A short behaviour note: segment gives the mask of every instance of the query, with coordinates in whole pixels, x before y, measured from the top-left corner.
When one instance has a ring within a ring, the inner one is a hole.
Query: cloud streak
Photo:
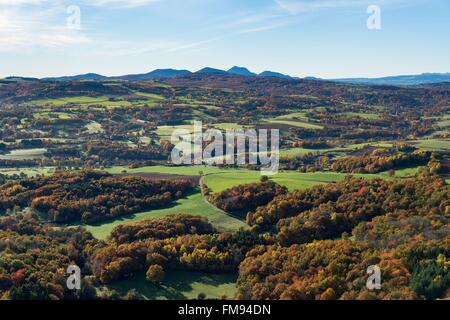
[[[406,0],[343,0],[273,0],[279,8],[291,14],[296,14],[313,11],[324,9],[340,8],[349,7],[357,7],[366,6],[371,4],[386,5],[391,4],[409,2]]]
[[[72,5],[83,5],[90,6],[109,7],[128,8],[132,8],[150,5],[161,1],[163,0],[82,0],[78,1],[62,0],[0,0],[0,6],[16,7],[20,6],[29,5],[63,5],[67,6]]]
[[[84,2],[86,3],[84,4],[94,6],[111,7],[128,8],[132,8],[150,5],[162,1],[160,0],[88,0]]]
[[[48,2],[47,0],[0,0],[0,6],[12,6],[31,5],[39,5],[43,3]]]
[[[60,6],[60,2],[52,1],[51,7],[43,4],[50,4],[50,1],[28,0],[8,1],[10,0],[1,0],[0,4],[2,7],[0,11],[0,51],[4,52],[15,51],[19,51],[27,48],[38,47],[46,47],[51,48],[88,43],[92,41],[79,30],[73,30],[66,27],[63,19],[54,19],[66,16],[65,8]],[[24,4],[33,4],[38,5],[35,7],[23,7]],[[10,2],[14,2],[14,6],[8,5]]]

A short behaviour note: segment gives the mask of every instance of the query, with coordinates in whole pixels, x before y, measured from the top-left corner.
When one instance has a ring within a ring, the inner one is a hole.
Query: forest
[[[23,300],[34,300],[91,299],[96,297],[96,290],[87,276],[84,280],[82,290],[75,292],[67,289],[66,282],[67,277],[65,272],[69,263],[75,263],[84,270],[87,266],[88,261],[87,248],[96,241],[89,233],[80,228],[68,228],[60,230],[41,224],[37,216],[28,214],[14,216],[2,217],[0,221],[0,290],[2,299]]]
[[[243,213],[247,213],[248,211],[252,211],[259,207],[268,203],[277,196],[287,193],[287,189],[286,188],[268,180],[267,176],[261,177],[262,183],[237,186],[212,195],[209,199],[211,203],[225,211],[236,214]]]
[[[91,223],[154,208],[162,207],[181,197],[193,189],[192,182],[185,180],[176,181],[162,180],[154,180],[137,177],[114,177],[104,172],[88,171],[75,172],[58,174],[48,177],[33,178],[5,184],[0,188],[0,208],[8,210],[26,207],[31,207],[44,215],[47,220],[58,223],[79,220],[86,223]]]
[[[39,217],[31,213],[8,215],[0,219],[0,289],[3,297],[33,299],[66,299],[85,298],[108,299],[108,296],[97,295],[92,287],[113,282],[144,271],[148,281],[155,285],[164,280],[164,274],[169,270],[191,270],[207,272],[238,272],[237,293],[235,299],[435,299],[447,296],[450,283],[448,268],[450,264],[450,187],[439,177],[425,173],[415,178],[391,180],[373,179],[363,180],[350,177],[343,182],[275,195],[271,201],[248,214],[247,221],[254,226],[251,230],[232,232],[218,232],[206,219],[197,216],[181,214],[143,220],[135,223],[117,226],[106,241],[97,240],[81,228],[52,228],[39,221]],[[63,280],[62,267],[72,261],[83,267],[87,280],[86,287],[74,296],[61,285]],[[383,279],[382,290],[372,291],[366,287],[366,269],[373,264],[381,267]],[[252,186],[239,186],[247,190],[268,190],[267,180]],[[230,195],[231,190],[221,195]]]

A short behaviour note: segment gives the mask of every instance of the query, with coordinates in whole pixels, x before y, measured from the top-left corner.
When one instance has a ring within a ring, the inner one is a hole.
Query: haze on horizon
[[[93,72],[109,76],[146,72],[160,68],[186,69],[196,71],[206,66],[221,69],[228,69],[235,65],[244,66],[257,73],[270,70],[300,77],[312,76],[326,78],[373,77],[407,74],[450,72],[450,43],[448,39],[450,32],[450,2],[444,0],[246,0],[54,0],[0,0],[0,77],[15,76],[45,77],[80,74]],[[369,5],[378,5],[381,10],[381,30],[368,30],[366,22],[370,15],[366,12]],[[79,29],[72,23],[78,7],[80,11]]]

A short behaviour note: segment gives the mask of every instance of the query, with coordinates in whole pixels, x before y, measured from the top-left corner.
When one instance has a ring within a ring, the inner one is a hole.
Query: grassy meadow
[[[113,167],[106,170],[114,174],[122,173],[124,170],[128,173],[157,173],[187,175],[199,175],[201,171],[204,176],[204,181],[212,192],[219,192],[237,185],[252,183],[259,181],[261,177],[260,171],[256,171],[243,169],[229,169],[206,166],[184,166],[176,167],[152,166],[133,169],[129,169],[125,167]],[[296,171],[282,171],[277,174],[270,177],[271,180],[285,186],[291,190],[308,188],[318,184],[337,182],[342,180],[348,175],[344,173],[328,172],[300,173]],[[413,168],[408,168],[396,171],[396,177],[414,176],[417,172],[419,168],[415,167]],[[387,172],[376,174],[353,174],[353,176],[364,178],[391,178]]]
[[[242,228],[247,228],[248,226],[242,221],[229,215],[223,213],[218,209],[204,201],[203,201],[201,193],[196,193],[179,200],[172,207],[161,209],[148,211],[120,217],[114,220],[95,225],[85,225],[86,229],[92,233],[97,239],[106,239],[110,234],[114,227],[122,224],[134,222],[150,218],[156,218],[179,213],[183,213],[197,215],[205,217],[220,231],[236,231]]]
[[[450,139],[430,139],[426,140],[419,140],[409,141],[412,143],[417,147],[423,149],[431,151],[446,151],[450,150]]]
[[[273,119],[268,121],[268,123],[274,124],[278,124],[287,125],[293,127],[299,127],[309,129],[322,130],[323,128],[322,126],[309,123],[300,121],[288,120],[277,119]]]
[[[181,300],[196,299],[200,293],[205,294],[207,299],[219,299],[224,296],[231,298],[237,293],[236,280],[237,276],[234,274],[195,272],[168,270],[165,275],[165,278],[161,284],[152,284],[147,281],[144,273],[140,273],[134,276],[130,279],[121,280],[101,288],[100,291],[114,290],[123,295],[127,293],[129,289],[136,289],[146,300]]]

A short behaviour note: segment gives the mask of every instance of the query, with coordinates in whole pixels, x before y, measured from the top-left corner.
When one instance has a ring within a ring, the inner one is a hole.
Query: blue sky
[[[295,76],[314,76],[326,78],[353,77],[371,77],[428,72],[450,72],[450,1],[444,0],[210,0],[0,0],[0,77],[12,75],[44,77],[94,72],[109,75],[147,72],[157,68],[181,68],[195,71],[205,66],[227,69],[234,65],[245,66],[254,71],[274,70]],[[370,15],[366,12],[368,5],[378,5],[381,10],[381,30],[368,30],[366,22]],[[72,16],[66,9],[75,4],[81,12],[80,29],[67,27],[67,19]]]

